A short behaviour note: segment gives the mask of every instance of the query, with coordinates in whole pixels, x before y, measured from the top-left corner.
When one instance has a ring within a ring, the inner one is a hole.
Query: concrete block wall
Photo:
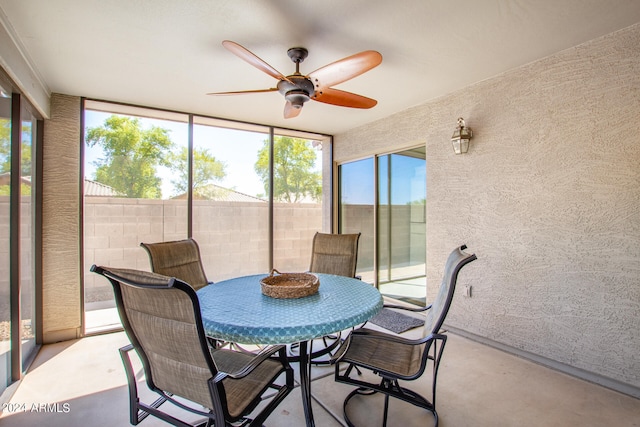
[[[84,284],[88,302],[110,296],[110,286],[105,279],[88,271],[92,264],[149,270],[149,260],[146,252],[139,246],[140,242],[153,242],[183,239],[187,236],[187,206],[184,200],[162,200],[86,197],[84,217]],[[268,272],[269,265],[268,252],[268,203],[193,201],[193,236],[199,245],[204,266],[209,280],[218,281],[242,275]],[[309,265],[312,238],[316,231],[322,231],[322,206],[318,204],[275,204],[274,209],[274,266],[281,271],[305,271]]]
[[[88,271],[93,264],[124,268],[149,269],[149,261],[146,252],[138,245],[142,242],[151,242],[180,239],[187,235],[186,200],[162,200],[95,197],[84,197],[84,279],[85,293],[90,295],[95,288],[110,288],[108,282],[103,278]],[[94,299],[89,296],[88,301]]]
[[[33,263],[33,249],[32,223],[31,219],[32,213],[31,196],[22,196],[20,209],[22,218],[20,227],[21,247],[21,264],[20,279],[22,283],[21,298],[24,302],[21,307],[23,319],[30,319],[32,315],[34,306],[33,301],[33,272],[31,267]],[[10,321],[10,258],[9,254],[10,244],[10,196],[0,196],[0,322]]]
[[[218,281],[242,275],[264,273],[268,271],[268,203],[261,203],[193,201],[193,237],[199,244],[204,267],[209,280]]]
[[[274,267],[282,272],[288,272],[305,271],[309,269],[312,247],[312,239],[316,232],[322,232],[322,225],[321,206],[316,204],[301,204],[292,210],[289,204],[279,203],[274,205]]]

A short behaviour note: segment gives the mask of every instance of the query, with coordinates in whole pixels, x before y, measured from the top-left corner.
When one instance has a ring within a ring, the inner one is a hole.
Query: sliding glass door
[[[20,379],[35,356],[37,349],[38,317],[37,292],[39,284],[37,267],[39,258],[37,250],[39,207],[40,188],[36,165],[36,160],[40,147],[43,122],[36,117],[27,101],[18,93],[12,91],[13,86],[4,80],[0,69],[0,258],[0,394],[12,383]]]
[[[417,302],[424,302],[426,295],[425,265],[426,261],[426,170],[425,151],[423,147],[378,157],[378,270],[378,284],[382,293],[395,298]]]
[[[340,165],[338,170],[339,194],[338,232],[342,234],[361,233],[358,249],[358,256],[356,274],[362,277],[364,281],[371,283],[376,282],[375,273],[375,225],[374,218],[375,196],[375,183],[374,158],[370,158]]]
[[[24,372],[28,363],[29,359],[33,357],[36,346],[35,332],[36,328],[35,316],[36,306],[35,258],[34,254],[35,244],[35,214],[36,198],[35,183],[37,178],[35,169],[36,147],[35,140],[37,125],[36,119],[27,108],[21,106],[20,167],[20,213],[19,217],[20,225],[19,271],[20,291],[20,307],[21,327],[20,331],[21,345],[21,360]]]
[[[11,116],[12,104],[9,91],[0,86],[0,219],[0,254],[0,302],[0,395],[11,382],[11,307],[10,300],[11,290],[10,271],[11,267],[10,252],[10,224],[11,206],[10,202],[11,162]]]
[[[339,233],[361,232],[358,269],[364,280],[375,283],[384,295],[423,305],[426,298],[426,171],[425,148],[420,147],[395,153],[382,155],[340,165],[338,170],[339,188]]]

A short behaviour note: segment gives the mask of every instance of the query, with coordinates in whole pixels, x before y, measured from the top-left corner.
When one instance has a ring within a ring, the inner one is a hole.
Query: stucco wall
[[[440,281],[445,257],[457,244],[466,243],[479,260],[463,269],[459,283],[473,285],[473,297],[464,299],[459,288],[447,324],[565,370],[639,396],[640,385],[640,199],[640,23],[626,29],[573,48],[368,125],[334,137],[334,159],[340,162],[390,150],[394,142],[398,149],[423,141],[427,150],[427,265],[428,297],[434,294]],[[475,132],[468,155],[454,155],[449,140],[460,115]]]

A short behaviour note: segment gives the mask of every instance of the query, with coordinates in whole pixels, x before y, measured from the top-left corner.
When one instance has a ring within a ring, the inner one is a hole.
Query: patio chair
[[[189,284],[196,290],[197,290],[211,283],[207,278],[202,263],[199,247],[196,241],[189,237],[188,239],[155,243],[142,243],[139,245],[146,250],[149,256],[152,271],[156,273],[171,277],[177,278]]]
[[[359,238],[361,233],[353,234],[330,234],[317,232],[314,236],[312,246],[312,253],[309,272],[331,274],[349,277],[356,277],[356,273],[358,246]]]
[[[379,392],[385,395],[383,414],[383,427],[387,422],[389,396],[400,399],[427,410],[433,414],[437,427],[438,417],[436,410],[436,383],[438,370],[447,337],[441,333],[441,328],[451,305],[459,272],[463,266],[477,259],[475,254],[465,254],[466,245],[462,245],[450,254],[446,263],[443,280],[438,293],[433,303],[426,307],[411,311],[427,311],[423,335],[420,339],[411,339],[365,328],[356,329],[349,334],[332,359],[335,364],[335,381],[358,386],[346,398],[343,405],[344,417],[349,426],[354,426],[347,413],[348,402],[356,395],[371,395]],[[430,366],[432,386],[430,400],[411,390],[400,385],[399,380],[409,381],[419,379],[426,370]],[[357,376],[353,371],[359,368],[369,370],[381,377],[379,382],[369,382]],[[406,309],[401,306],[386,306],[391,308]]]
[[[90,270],[107,278],[113,286],[117,307],[124,327],[131,344],[119,349],[128,380],[131,425],[136,425],[150,414],[176,426],[225,426],[234,425],[262,426],[264,421],[293,388],[293,371],[287,361],[284,346],[269,347],[256,356],[224,349],[214,349],[209,346],[205,336],[198,297],[193,288],[181,280],[143,271],[94,266]],[[136,377],[129,353],[134,349],[142,362],[146,383],[151,390],[159,394],[159,398],[152,403],[145,403],[139,400]],[[205,419],[197,424],[190,424],[158,408],[168,401],[190,414],[190,418]],[[251,419],[247,417],[260,404],[267,391],[269,400]],[[278,385],[275,381],[284,373],[284,384]]]
[[[151,243],[140,243],[140,246],[145,249],[148,254],[152,272],[170,277],[174,277],[189,284],[196,290],[213,283],[207,279],[204,268],[202,264],[200,251],[197,242],[191,238],[181,240]],[[216,347],[221,347],[231,343],[226,342],[210,338],[210,343]]]
[[[313,273],[319,273],[330,274],[361,279],[356,274],[358,247],[359,240],[361,233],[351,234],[330,234],[317,232],[314,236],[312,244],[312,252],[309,271]],[[321,360],[322,357],[328,354],[331,356],[331,352],[337,347],[340,342],[341,335],[339,331],[337,334],[322,337],[323,348],[313,352],[313,343],[311,343],[310,350],[311,363],[318,365],[329,364],[331,360]]]

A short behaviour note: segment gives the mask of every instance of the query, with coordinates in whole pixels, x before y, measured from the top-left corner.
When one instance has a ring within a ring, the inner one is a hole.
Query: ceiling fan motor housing
[[[314,85],[309,79],[301,75],[294,75],[286,76],[291,82],[284,80],[279,81],[277,85],[278,90],[285,98],[288,101],[296,108],[301,108],[305,102],[306,102],[315,94]]]

